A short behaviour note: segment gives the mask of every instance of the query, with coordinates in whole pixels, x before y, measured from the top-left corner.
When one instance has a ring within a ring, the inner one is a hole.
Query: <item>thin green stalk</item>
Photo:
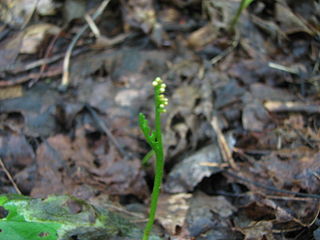
[[[156,78],[153,82],[154,89],[155,93],[154,99],[155,109],[155,131],[151,130],[145,117],[141,112],[139,115],[139,124],[142,131],[143,132],[147,142],[152,149],[156,157],[155,176],[153,189],[151,197],[151,202],[150,207],[149,218],[144,231],[143,240],[148,240],[155,218],[157,207],[161,186],[163,176],[164,162],[164,156],[162,139],[161,124],[161,113],[164,113],[166,111],[164,107],[168,104],[168,99],[164,97],[165,85],[160,78]],[[148,159],[151,157],[149,152],[144,159]]]
[[[229,29],[229,30],[233,32],[235,27],[235,25],[236,25],[243,10],[247,8],[254,0],[242,0],[237,10],[236,14],[233,18],[230,24]]]

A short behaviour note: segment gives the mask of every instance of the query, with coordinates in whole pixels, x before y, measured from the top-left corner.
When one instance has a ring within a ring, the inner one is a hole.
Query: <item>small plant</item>
[[[236,14],[233,18],[230,24],[229,30],[232,31],[234,31],[235,25],[236,25],[243,10],[247,8],[254,0],[242,0],[238,9],[237,10]]]
[[[164,162],[164,156],[162,139],[161,126],[161,114],[166,112],[165,106],[168,104],[168,100],[163,94],[165,91],[166,86],[160,78],[156,78],[152,83],[154,87],[154,95],[155,117],[155,130],[151,130],[148,121],[143,113],[139,113],[139,125],[144,135],[147,142],[152,149],[146,156],[143,161],[145,164],[154,154],[156,158],[154,184],[152,192],[150,210],[149,214],[149,218],[144,231],[143,240],[148,240],[150,232],[152,228],[154,222],[161,185],[163,176]]]

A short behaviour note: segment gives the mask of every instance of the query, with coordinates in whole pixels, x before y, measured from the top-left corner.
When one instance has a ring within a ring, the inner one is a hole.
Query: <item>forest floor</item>
[[[320,223],[318,218],[320,203],[320,7],[319,1],[270,0],[255,0],[242,14],[234,30],[229,28],[240,2],[235,0],[178,0],[166,1],[124,0],[120,1],[52,0],[4,0],[0,5],[0,193],[20,193],[34,197],[45,197],[52,194],[70,194],[88,201],[134,217],[133,222],[140,222],[142,228],[146,221],[154,174],[153,164],[142,166],[141,160],[149,149],[138,126],[138,115],[141,111],[153,120],[153,93],[152,82],[155,77],[161,77],[167,85],[168,108],[162,119],[166,161],[164,181],[157,211],[155,231],[165,239],[230,240],[297,240],[320,239]]]

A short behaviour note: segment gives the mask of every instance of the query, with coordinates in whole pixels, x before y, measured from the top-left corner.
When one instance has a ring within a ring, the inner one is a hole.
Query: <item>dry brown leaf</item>
[[[237,230],[238,230],[244,234],[245,236],[244,240],[275,240],[272,233],[272,222],[270,221],[261,221],[257,222],[252,222],[249,226],[241,228],[237,228]]]
[[[36,54],[39,49],[39,47],[44,40],[45,38],[48,34],[52,35],[56,35],[60,32],[60,28],[52,24],[45,23],[42,23],[38,24],[32,25],[24,30],[23,34],[22,45],[21,43],[20,53],[29,54]]]
[[[145,33],[150,33],[150,32],[153,28],[156,22],[156,15],[153,4],[153,1],[145,0],[129,0],[127,1],[121,1],[125,4],[122,4],[123,15],[125,20],[125,26],[126,28],[133,27],[142,29]]]
[[[271,118],[269,114],[264,107],[263,104],[257,101],[252,101],[252,102],[245,105],[242,114],[242,120],[243,128],[250,131],[262,131],[266,129],[267,125],[271,122]]]
[[[300,32],[304,32],[309,34],[312,35],[314,34],[312,30],[308,28],[306,24],[303,20],[303,19],[294,14],[290,8],[282,3],[276,2],[275,9],[276,7],[276,18],[280,23],[281,30],[286,34],[290,34]]]
[[[197,30],[190,34],[187,41],[190,46],[191,47],[195,49],[199,49],[210,43],[217,38],[218,33],[219,33],[218,29],[211,25],[212,24],[208,24],[203,27]]]
[[[22,90],[22,86],[20,85],[15,85],[17,86],[13,86],[0,88],[0,100],[4,100],[5,99],[21,97],[23,94]]]
[[[5,165],[9,170],[10,172],[14,174],[32,164],[33,164],[35,156],[34,152],[31,146],[24,135],[10,133],[6,134],[1,133],[0,138],[0,155]]]
[[[188,200],[193,196],[190,194],[183,193],[179,194],[175,194],[171,195],[165,194],[161,194],[159,200],[157,214],[157,218],[161,224],[166,230],[168,232],[173,235],[177,235],[177,228],[181,228],[184,225],[188,209],[189,209],[189,205]]]
[[[186,192],[191,191],[204,179],[202,178],[208,177],[217,172],[221,171],[221,169],[215,167],[203,166],[202,163],[221,163],[222,161],[219,148],[216,143],[203,148],[191,155],[185,158],[172,169],[167,178],[167,180],[164,186],[165,191],[172,193]]]

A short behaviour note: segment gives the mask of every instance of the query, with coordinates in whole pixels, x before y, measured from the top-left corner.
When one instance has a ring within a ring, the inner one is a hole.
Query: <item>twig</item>
[[[62,32],[61,30],[59,33],[55,35],[55,36],[51,41],[47,49],[46,50],[44,57],[47,58],[48,58],[51,53],[55,43],[56,43],[57,39],[61,36]],[[46,69],[47,68],[47,64],[45,63],[43,63],[40,68],[40,75],[36,78],[33,79],[29,82],[28,87],[31,87],[39,80]]]
[[[222,156],[225,162],[229,163],[229,164],[234,170],[238,170],[238,167],[234,161],[232,155],[232,153],[222,132],[219,126],[217,117],[215,116],[214,115],[211,121],[211,125],[215,131],[217,135],[217,138],[221,153]]]
[[[48,58],[44,58],[36,60],[30,63],[20,63],[15,65],[11,65],[7,67],[4,71],[8,71],[15,74],[27,71],[38,67],[42,65],[47,64],[53,63],[57,61],[65,56],[65,53],[60,53]],[[72,54],[72,56],[75,56],[87,50],[83,48],[75,50]]]
[[[0,164],[3,170],[7,176],[9,180],[13,186],[15,190],[18,194],[22,194],[18,187],[13,179],[11,175],[7,169],[3,161],[2,162],[2,158],[0,158]]]
[[[90,26],[87,24],[82,27],[73,39],[68,47],[67,52],[64,59],[63,66],[63,72],[62,81],[60,87],[62,89],[66,89],[69,84],[69,69],[71,53],[74,47],[79,39],[84,33],[88,28]],[[104,0],[94,14],[93,13],[92,19],[93,21],[97,19],[98,16],[100,16],[109,3],[111,1],[109,0]]]
[[[136,213],[132,212],[129,211],[121,207],[116,206],[112,204],[103,204],[104,207],[116,210],[116,211],[121,212],[126,214],[140,219],[145,219],[143,220],[147,219],[141,214]]]
[[[97,39],[98,38],[102,35],[101,34],[100,31],[96,25],[94,21],[89,14],[85,14],[85,19],[87,22],[91,30]]]
[[[211,65],[213,65],[215,64],[231,53],[234,49],[238,46],[240,38],[240,34],[236,31],[235,37],[232,42],[231,46],[230,46],[226,49],[220,54],[214,57],[210,60]]]
[[[62,71],[61,67],[60,67],[53,69],[45,73],[32,73],[10,80],[0,80],[0,87],[6,87],[15,85],[20,84],[26,82],[31,79],[39,77],[39,76],[44,77],[51,77],[56,76],[62,73]]]
[[[128,159],[129,157],[128,155],[120,145],[109,129],[106,125],[104,121],[101,119],[99,117],[96,112],[90,105],[86,104],[85,108],[86,107],[88,109],[94,120],[98,125],[106,134],[110,139],[111,141],[116,147],[122,156]]]
[[[295,192],[291,191],[282,189],[278,189],[274,187],[270,186],[260,183],[255,180],[254,181],[252,180],[247,179],[240,176],[239,176],[231,171],[227,170],[225,170],[225,173],[230,176],[234,178],[238,179],[242,181],[253,185],[257,187],[263,188],[269,191],[274,192],[287,194],[294,195],[297,197],[309,198],[320,199],[320,195],[318,194],[314,194]]]
[[[303,112],[309,114],[319,114],[320,112],[320,108],[319,104],[311,104],[300,102],[294,102],[290,101],[286,102],[274,101],[266,101],[264,104],[265,107],[268,111],[273,112]]]
[[[282,71],[297,75],[300,75],[300,71],[296,68],[292,67],[287,67],[283,65],[278,64],[273,62],[269,62],[268,65],[271,68]]]

